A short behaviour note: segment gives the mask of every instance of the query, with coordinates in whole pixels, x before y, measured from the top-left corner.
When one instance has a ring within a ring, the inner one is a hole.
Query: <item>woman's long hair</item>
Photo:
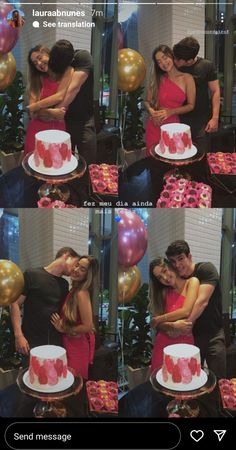
[[[158,93],[160,85],[161,79],[166,72],[161,69],[158,64],[155,57],[157,52],[161,52],[173,59],[174,59],[173,53],[170,47],[167,46],[162,44],[155,48],[152,54],[152,62],[150,74],[149,88],[151,92],[151,99],[150,103],[153,109],[158,109]]]
[[[156,277],[153,272],[155,267],[159,266],[164,268],[165,266],[169,269],[176,273],[173,267],[166,258],[158,257],[150,262],[149,269],[149,276],[150,280],[149,289],[149,300],[150,298],[149,308],[150,312],[154,315],[161,315],[165,312],[166,308],[165,300],[166,294],[168,287],[162,284]]]
[[[78,291],[84,291],[88,290],[91,296],[92,291],[98,280],[98,275],[99,269],[98,260],[94,257],[90,255],[84,255],[79,258],[79,262],[82,259],[87,259],[89,262],[89,266],[86,278],[81,282],[74,280],[72,282],[72,286],[71,293],[68,298],[63,307],[63,315],[62,319],[65,324],[69,326],[73,326],[76,325],[77,321],[78,310],[77,305],[77,295]]]
[[[47,76],[47,74],[39,71],[34,65],[31,59],[31,56],[33,52],[39,52],[47,54],[49,57],[50,53],[50,50],[45,46],[41,45],[37,45],[30,50],[28,56],[28,84],[27,88],[28,94],[29,95],[33,93],[35,97],[35,101],[39,100],[40,98],[40,94],[42,86],[42,78],[43,76]]]

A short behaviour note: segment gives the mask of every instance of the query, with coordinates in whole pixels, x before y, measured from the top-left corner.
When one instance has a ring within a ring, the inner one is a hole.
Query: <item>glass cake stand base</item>
[[[186,401],[186,400],[175,399],[171,401],[170,401],[167,406],[167,410],[169,417],[174,417],[174,416],[182,418],[191,418],[198,417],[199,413],[199,407],[197,401],[195,400]]]
[[[38,418],[51,418],[55,417],[59,418],[68,416],[67,415],[67,411],[65,406],[62,402],[58,401],[50,402],[39,401],[35,406],[33,412],[35,417]]]
[[[70,191],[68,186],[66,185],[55,185],[47,183],[45,183],[39,188],[38,193],[38,194],[40,198],[47,197],[51,198],[51,200],[59,200],[65,202],[69,199],[70,195]]]
[[[165,173],[164,178],[165,181],[168,177],[172,176],[178,179],[183,178],[189,180],[187,181],[191,181],[191,176],[187,171],[182,169],[182,170],[178,167],[174,167],[176,168],[171,169]]]

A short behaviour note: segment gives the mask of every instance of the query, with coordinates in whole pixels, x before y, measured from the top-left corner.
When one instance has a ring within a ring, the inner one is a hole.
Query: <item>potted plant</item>
[[[18,374],[19,368],[21,365],[21,358],[19,354],[15,350],[15,340],[11,322],[9,306],[4,308],[0,308],[0,371],[0,389],[4,388],[10,384],[14,383]]]
[[[144,87],[139,87],[134,91],[124,94],[120,93],[120,104],[119,111],[121,135],[121,158],[123,166],[127,166],[145,157],[146,155],[146,151],[144,139],[143,114],[144,109],[142,95],[144,91]]]
[[[0,131],[1,129],[0,138],[0,157],[3,174],[4,173],[11,169],[20,165],[22,160],[23,154],[24,132],[23,113],[24,115],[23,104],[23,96],[25,89],[21,72],[17,71],[16,75],[12,83],[0,96]]]
[[[132,388],[148,379],[150,372],[150,364],[152,352],[152,341],[149,323],[149,316],[148,305],[149,301],[148,296],[148,285],[144,283],[135,297],[132,302],[132,306],[130,306],[121,313],[120,321],[121,323],[121,333],[123,337],[123,356],[124,362],[127,366],[128,382],[130,388]]]

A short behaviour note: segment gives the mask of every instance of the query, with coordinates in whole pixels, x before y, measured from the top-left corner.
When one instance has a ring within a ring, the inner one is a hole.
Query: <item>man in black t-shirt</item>
[[[62,277],[71,275],[79,260],[79,256],[71,247],[64,247],[57,252],[56,259],[46,267],[26,270],[24,274],[25,283],[23,292],[16,302],[11,305],[11,315],[15,338],[16,350],[24,355],[28,355],[31,348],[37,346],[50,344],[55,345],[61,345],[61,335],[53,326],[50,321],[52,313],[59,312],[68,292],[68,282]],[[20,306],[24,303],[23,319],[21,320]]]
[[[197,277],[200,282],[200,286],[198,296],[190,315],[186,320],[174,322],[169,322],[164,324],[164,328],[172,334],[173,330],[175,334],[183,334],[189,330],[189,322],[193,322],[193,332],[195,344],[200,348],[202,364],[206,360],[208,368],[213,371],[218,378],[226,378],[226,357],[225,340],[222,319],[222,305],[221,290],[219,280],[219,276],[216,269],[212,263],[208,262],[193,263],[189,247],[186,241],[179,240],[174,242],[168,246],[166,253],[168,258],[176,269],[179,275],[183,278]]]
[[[191,74],[194,78],[196,86],[196,101],[194,110],[187,114],[183,114],[180,118],[182,123],[188,124],[191,128],[193,142],[197,144],[199,150],[206,151],[208,150],[208,144],[207,133],[211,133],[217,131],[218,127],[220,104],[220,89],[216,71],[212,62],[206,59],[197,56],[200,46],[197,40],[192,37],[186,37],[173,46],[174,59],[176,67],[183,72]]]
[[[69,66],[74,67],[74,73],[64,99],[58,106],[68,108],[65,116],[66,130],[70,132],[73,150],[77,146],[78,153],[86,160],[87,164],[91,164],[96,162],[96,135],[94,119],[93,96],[93,67],[92,58],[89,52],[85,50],[75,50],[70,42],[66,40],[60,40],[55,43],[50,52],[49,67],[56,75],[62,75]]]

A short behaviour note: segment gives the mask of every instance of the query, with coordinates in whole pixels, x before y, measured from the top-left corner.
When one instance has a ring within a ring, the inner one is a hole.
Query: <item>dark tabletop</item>
[[[149,380],[148,381],[131,390],[120,399],[119,404],[119,416],[129,418],[142,418],[146,417],[153,418],[165,418],[169,416],[166,409],[167,405],[173,398],[165,395],[154,390]],[[197,400],[200,410],[199,417],[226,417],[221,408],[219,390],[217,385],[212,392],[204,395]]]
[[[155,207],[158,199],[163,188],[163,177],[169,170],[174,169],[172,165],[160,161],[152,157],[148,157],[133,164],[120,175],[119,184],[119,199],[124,207],[133,207],[138,206]],[[186,172],[190,175],[192,180],[208,184],[212,187],[212,208],[231,207],[236,207],[236,176],[225,175],[214,177],[210,176],[208,171],[206,157],[200,161],[178,168],[182,173]],[[218,184],[218,180],[222,180],[226,188]],[[235,193],[230,193],[233,189]]]
[[[35,406],[40,400],[25,394],[21,392],[17,384],[16,383],[9,386],[0,392],[0,417],[34,417],[33,410]],[[69,397],[63,400],[63,402],[66,406],[68,417],[88,417],[89,414],[88,409],[88,405],[85,382],[82,389],[78,394]]]
[[[70,203],[78,207],[82,206],[89,207],[109,207],[116,206],[133,207],[137,206],[150,207],[155,207],[158,199],[163,188],[163,177],[173,166],[150,157],[139,161],[133,164],[126,170],[120,174],[119,181],[119,205],[116,197],[104,195],[99,197],[91,192],[87,173],[80,179],[75,180],[69,183],[71,196],[67,203]],[[26,175],[22,167],[18,167],[8,172],[4,175],[0,177],[0,207],[24,208],[25,207],[37,207],[37,201],[39,200],[38,191],[43,182],[31,176]],[[209,184],[212,188],[213,192],[212,197],[212,207],[236,207],[236,185],[235,176],[226,175],[213,177],[209,175],[206,159],[199,161],[180,168],[181,172],[187,171],[193,180]],[[226,188],[218,183],[222,181]]]
[[[37,201],[39,200],[38,191],[39,187],[45,182],[38,180],[32,176],[27,175],[22,167],[18,167],[10,171],[0,177],[0,207],[10,207],[14,208],[37,207]],[[117,199],[113,196],[106,195],[98,197],[96,194],[91,193],[91,189],[89,185],[89,177],[87,171],[84,176],[68,183],[71,195],[67,203],[72,204],[78,207],[84,206],[87,207],[91,206],[102,207],[104,202],[110,206],[115,205]]]

